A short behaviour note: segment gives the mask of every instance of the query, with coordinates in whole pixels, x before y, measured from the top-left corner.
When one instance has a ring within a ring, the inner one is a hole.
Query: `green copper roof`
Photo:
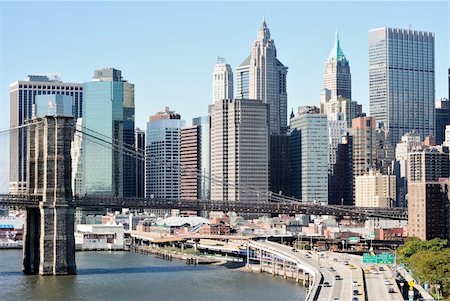
[[[331,52],[329,56],[329,59],[333,59],[340,60],[342,59],[347,60],[340,46],[339,35],[336,31],[334,45]]]

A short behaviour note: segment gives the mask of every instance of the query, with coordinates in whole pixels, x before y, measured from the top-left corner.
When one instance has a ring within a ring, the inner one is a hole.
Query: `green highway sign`
[[[393,264],[394,262],[394,255],[392,254],[387,253],[377,254],[377,263],[384,264]]]
[[[348,239],[349,243],[358,243],[360,240],[360,238],[358,237],[349,237]]]
[[[375,255],[370,255],[370,253],[364,253],[363,256],[363,263],[377,263],[377,256]]]
[[[394,262],[394,256],[393,254],[385,253],[374,255],[370,255],[370,253],[364,253],[363,256],[363,263],[367,263],[384,264],[393,264]]]

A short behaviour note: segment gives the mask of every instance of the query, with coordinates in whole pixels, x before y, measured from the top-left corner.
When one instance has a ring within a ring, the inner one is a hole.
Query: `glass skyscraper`
[[[434,33],[408,29],[384,28],[369,30],[369,70],[370,92],[370,114],[375,117],[378,125],[385,127],[389,133],[392,144],[399,142],[402,135],[412,130],[416,130],[423,140],[427,135],[435,135],[435,94]]]
[[[94,194],[129,197],[136,196],[135,158],[129,155],[128,151],[134,151],[134,85],[122,79],[121,71],[111,68],[105,68],[94,72],[93,81],[84,84],[85,98],[83,110],[83,163],[85,175],[85,186],[87,194]]]

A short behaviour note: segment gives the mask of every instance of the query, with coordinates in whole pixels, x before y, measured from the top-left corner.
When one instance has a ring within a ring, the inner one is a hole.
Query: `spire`
[[[328,59],[334,59],[339,60],[344,59],[342,60],[347,60],[340,46],[339,34],[336,30],[334,45]]]
[[[257,38],[261,40],[269,40],[270,38],[270,32],[267,26],[265,19],[265,17],[263,17],[263,21],[260,28],[258,33]]]

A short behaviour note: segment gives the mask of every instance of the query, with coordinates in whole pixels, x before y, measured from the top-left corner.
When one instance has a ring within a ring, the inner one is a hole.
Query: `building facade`
[[[82,139],[83,137],[81,132],[82,128],[82,118],[76,119],[76,130],[74,134],[73,140],[71,143],[72,172],[71,182],[72,190],[73,195],[78,196],[85,195],[85,185],[83,167],[83,158]]]
[[[372,169],[376,169],[377,152],[376,119],[373,117],[360,117],[353,120],[350,132],[353,137],[353,175],[354,177],[366,174]]]
[[[214,68],[212,81],[213,97],[213,103],[214,103],[223,99],[233,99],[233,73],[230,65],[225,63],[223,58],[219,58],[217,63]]]
[[[150,116],[146,131],[146,145],[145,178],[145,198],[158,198],[176,199],[180,198],[180,152],[181,130],[185,125],[185,121],[180,119],[180,115],[169,109],[169,107],[165,107],[162,111]]]
[[[133,197],[136,192],[136,165],[134,153],[135,148],[134,143],[134,85],[123,80],[120,70],[112,68],[105,68],[94,71],[93,81],[84,84],[85,98],[83,109],[83,162],[86,193],[116,196]]]
[[[138,155],[135,162],[136,162],[136,197],[141,198],[145,197],[145,131],[144,131],[136,127],[135,132],[135,150]]]
[[[402,135],[412,130],[416,130],[423,140],[428,135],[435,135],[435,113],[434,106],[435,96],[434,33],[408,29],[383,28],[369,30],[369,70],[370,92],[370,114],[376,118],[377,122],[389,132],[391,141],[394,144],[399,142]]]
[[[183,200],[195,200],[200,199],[200,185],[201,181],[200,174],[201,169],[200,162],[201,164],[200,149],[201,144],[200,137],[200,129],[198,125],[192,125],[194,126],[183,127],[181,130],[180,157],[180,166],[181,170],[180,177],[180,198]]]
[[[284,195],[290,196],[290,182],[289,184],[290,172],[289,143],[290,135],[270,135],[270,169],[269,176],[270,190],[273,194]]]
[[[76,83],[65,83],[57,79],[52,79],[47,76],[37,75],[29,75],[27,79],[23,81],[16,81],[10,85],[10,128],[15,128],[24,124],[26,120],[32,117],[33,107],[37,95],[64,95],[72,97],[72,114],[75,119],[82,117],[83,97],[83,88],[82,84]],[[26,191],[26,186],[27,170],[26,172],[27,161],[26,128],[21,128],[10,132],[10,154],[9,191],[12,193],[20,193]]]
[[[270,115],[270,134],[281,134],[287,132],[287,97],[286,80],[288,67],[284,66],[277,58],[277,53],[274,41],[270,36],[270,32],[264,20],[253,43],[250,55],[244,61],[236,70],[236,97],[242,99],[252,99],[259,100],[269,105]]]
[[[209,116],[194,117],[192,122],[194,126],[198,126],[200,131],[199,135],[200,139],[199,151],[200,163],[200,191],[199,195],[200,199],[207,200],[211,200],[211,117]]]
[[[384,175],[371,169],[368,174],[355,177],[355,206],[364,207],[369,207],[390,208],[395,204],[396,190],[395,175]]]
[[[336,151],[336,162],[333,166],[333,170],[329,177],[329,205],[353,205],[353,165],[353,137],[348,133],[340,139],[342,140],[338,145]]]
[[[437,100],[435,104],[436,127],[436,134],[435,136],[436,140],[436,144],[440,145],[444,142],[445,138],[445,129],[447,125],[450,125],[450,102],[449,100],[445,98],[440,98],[442,99]]]
[[[257,100],[235,99],[237,100],[224,100],[211,106],[211,200],[242,201],[267,201],[269,185],[269,134],[268,105]]]
[[[329,56],[325,64],[323,82],[323,88],[331,91],[331,98],[336,99],[339,95],[346,99],[351,100],[351,76],[349,62],[345,56],[340,46],[339,34],[336,32],[334,44]]]
[[[300,198],[305,202],[328,203],[328,133],[327,124],[328,126],[327,116],[319,113],[319,109],[315,107],[299,107],[298,115],[291,119],[290,129],[291,133],[294,137],[291,142],[291,178],[291,192],[294,197]],[[300,163],[300,167],[292,165]],[[300,184],[300,189],[296,186]],[[299,144],[295,145],[296,141]]]

